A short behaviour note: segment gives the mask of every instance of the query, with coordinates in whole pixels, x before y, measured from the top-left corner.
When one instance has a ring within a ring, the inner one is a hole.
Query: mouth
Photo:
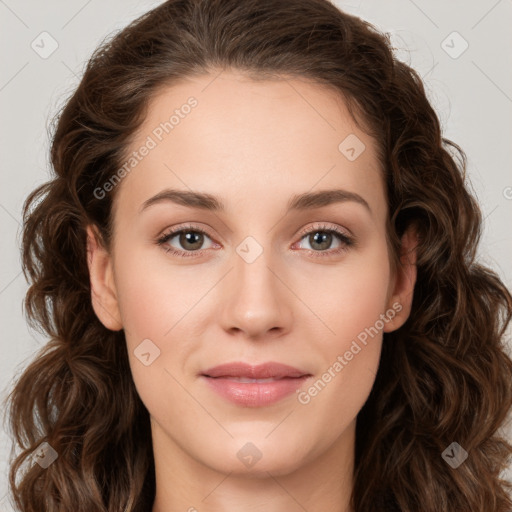
[[[227,376],[221,377],[213,377],[206,375],[204,376],[217,379],[221,378],[228,379],[232,381],[244,383],[259,383],[274,382],[281,379],[290,378],[290,377],[273,378],[259,379],[254,379],[242,377]]]
[[[266,363],[256,366],[240,362],[229,363],[211,368],[200,374],[201,378],[207,382],[209,388],[228,401],[237,405],[245,407],[261,407],[273,404],[298,390],[312,375],[297,368],[279,363]]]
[[[291,366],[275,362],[269,362],[257,365],[253,365],[242,362],[233,362],[216,366],[204,371],[201,375],[208,377],[215,378],[223,377],[237,379],[250,379],[260,381],[270,379],[277,380],[283,378],[299,378],[310,374],[307,372]]]

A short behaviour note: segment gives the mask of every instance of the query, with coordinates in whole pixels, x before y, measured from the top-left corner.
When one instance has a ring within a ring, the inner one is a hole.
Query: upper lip
[[[275,362],[268,362],[257,365],[253,365],[242,362],[230,362],[210,368],[201,373],[202,375],[210,377],[238,377],[256,379],[295,377],[295,378],[310,375],[306,372],[291,366]]]

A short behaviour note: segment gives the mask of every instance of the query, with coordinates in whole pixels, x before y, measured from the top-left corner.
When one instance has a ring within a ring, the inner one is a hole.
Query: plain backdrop
[[[422,76],[430,99],[439,114],[445,136],[459,144],[467,154],[469,175],[473,192],[479,200],[485,218],[479,258],[498,272],[509,289],[512,281],[512,240],[510,228],[512,217],[512,72],[510,52],[512,45],[512,0],[451,0],[353,0],[334,2],[340,7],[373,23],[380,29],[391,33],[398,57],[413,66]],[[0,95],[1,120],[0,143],[1,154],[0,221],[1,230],[0,305],[2,332],[0,367],[0,398],[4,398],[15,379],[46,340],[28,328],[22,310],[22,302],[27,286],[21,271],[19,251],[20,220],[23,201],[35,186],[47,180],[49,175],[48,150],[50,120],[77,85],[87,59],[102,40],[160,2],[147,0],[70,0],[66,1],[0,0],[0,34],[1,56]],[[12,511],[7,498],[7,470],[11,444],[5,432],[0,430],[0,512]]]

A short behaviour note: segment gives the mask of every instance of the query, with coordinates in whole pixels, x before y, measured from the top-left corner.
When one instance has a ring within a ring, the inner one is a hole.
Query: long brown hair
[[[24,274],[31,284],[24,301],[29,322],[50,338],[18,380],[8,398],[9,426],[20,451],[10,467],[10,488],[21,512],[148,512],[156,491],[149,415],[132,382],[124,333],[107,330],[93,313],[86,250],[86,225],[95,224],[107,248],[111,239],[113,190],[102,197],[94,192],[118,172],[131,139],[143,120],[150,100],[158,90],[186,77],[232,68],[256,78],[287,76],[310,79],[335,89],[378,144],[389,206],[388,233],[397,258],[401,234],[414,221],[419,231],[417,273],[411,315],[401,329],[385,334],[379,369],[372,392],[357,418],[355,477],[352,500],[355,512],[410,511],[508,512],[512,507],[510,484],[502,478],[512,447],[499,433],[512,406],[512,361],[507,354],[504,333],[512,315],[512,296],[494,272],[475,261],[482,221],[479,207],[467,189],[464,153],[456,144],[442,137],[439,121],[427,99],[419,74],[395,58],[388,37],[358,18],[344,13],[326,0],[169,0],[136,20],[97,49],[89,61],[80,84],[59,115],[50,150],[55,177],[32,192],[25,202],[22,250]],[[45,441],[59,454],[48,468],[28,464],[34,451]],[[455,470],[441,454],[456,441],[469,455]]]

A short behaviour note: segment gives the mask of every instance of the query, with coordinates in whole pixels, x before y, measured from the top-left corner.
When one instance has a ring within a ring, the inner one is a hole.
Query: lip
[[[205,380],[211,389],[226,399],[238,405],[249,407],[261,407],[275,403],[299,389],[305,381],[313,375],[291,366],[273,362],[266,363],[255,366],[241,362],[233,362],[213,367],[201,373],[200,377]]]
[[[215,378],[222,377],[237,377],[253,379],[279,378],[288,377],[294,378],[309,375],[307,372],[291,366],[275,362],[269,362],[257,365],[253,365],[242,362],[230,362],[210,368],[202,372],[201,375]]]

